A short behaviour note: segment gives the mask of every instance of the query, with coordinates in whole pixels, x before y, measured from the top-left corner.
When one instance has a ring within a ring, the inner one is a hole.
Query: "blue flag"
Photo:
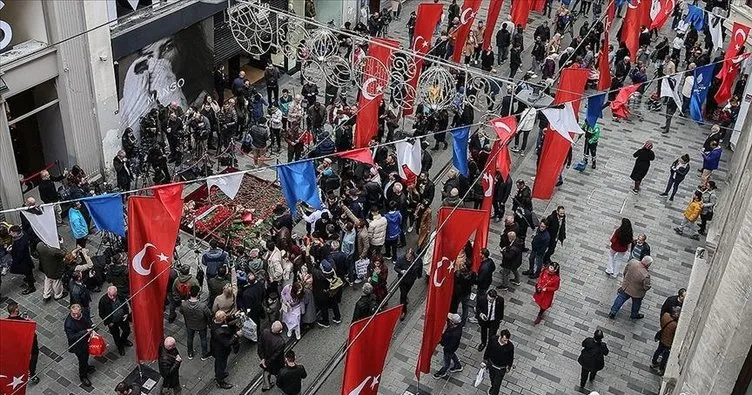
[[[606,93],[598,95],[589,97],[588,100],[586,118],[585,120],[587,125],[592,128],[596,123],[602,116],[602,108],[606,98]]]
[[[685,22],[689,24],[693,25],[698,32],[702,32],[703,30],[705,19],[705,11],[701,8],[697,6],[693,5],[688,5],[688,13],[686,19],[685,17]]]
[[[622,6],[626,1],[627,3],[627,0],[616,0],[615,5],[616,8],[618,8]]]
[[[293,217],[296,215],[296,206],[299,201],[303,201],[317,209],[321,209],[321,202],[318,188],[316,182],[316,175],[312,160],[278,166],[277,170],[280,181],[283,194]]]
[[[702,111],[702,107],[707,97],[709,84],[712,82],[712,75],[714,67],[714,64],[709,64],[704,66],[696,68],[694,71],[694,83],[691,96],[690,107],[690,114],[692,119],[698,122],[703,122],[704,120]]]
[[[112,194],[107,194],[85,199],[82,200],[88,210],[92,220],[97,228],[102,231],[108,231],[125,238],[124,204],[121,196]]]
[[[463,176],[468,177],[469,175],[468,160],[467,151],[470,126],[460,128],[452,130],[453,146],[453,164]]]

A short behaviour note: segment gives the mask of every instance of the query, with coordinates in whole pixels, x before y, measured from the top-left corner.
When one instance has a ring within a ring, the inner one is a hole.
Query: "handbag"
[[[242,328],[242,336],[247,339],[251,341],[256,342],[258,338],[257,327],[256,323],[250,318],[246,317],[243,323]]]
[[[663,325],[659,331],[657,331],[654,337],[654,341],[660,341],[662,333],[662,330],[665,329],[666,326],[672,322],[674,322],[677,320],[672,320]]]
[[[101,357],[106,353],[107,347],[104,337],[100,335],[96,332],[92,331],[88,341],[88,353],[93,357]]]
[[[481,366],[476,375],[473,385],[476,389],[478,387],[483,380],[486,371],[486,367],[482,365]]]

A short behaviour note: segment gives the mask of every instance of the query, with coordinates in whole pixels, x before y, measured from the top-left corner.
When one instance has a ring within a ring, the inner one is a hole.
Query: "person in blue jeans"
[[[402,232],[401,228],[402,222],[402,215],[398,209],[397,202],[391,201],[389,204],[389,210],[384,216],[387,220],[387,229],[385,243],[386,250],[384,258],[387,258],[397,260],[397,248]]]
[[[646,293],[651,287],[651,280],[649,271],[649,267],[653,261],[652,257],[646,256],[639,260],[634,259],[629,261],[624,270],[624,276],[621,287],[617,290],[617,295],[611,308],[609,315],[609,319],[614,319],[616,315],[626,301],[632,299],[631,313],[630,318],[635,319],[640,319],[645,317],[640,313],[641,303]]]
[[[463,368],[456,353],[459,347],[462,335],[462,330],[461,317],[457,314],[449,313],[447,317],[447,325],[442,336],[440,344],[443,346],[443,365],[438,371],[433,374],[435,378],[447,377],[448,373],[462,372]]]
[[[522,274],[534,279],[538,277],[544,261],[545,254],[548,249],[550,241],[550,237],[547,225],[545,221],[541,221],[531,242],[531,248],[529,258],[529,270],[523,272]]]

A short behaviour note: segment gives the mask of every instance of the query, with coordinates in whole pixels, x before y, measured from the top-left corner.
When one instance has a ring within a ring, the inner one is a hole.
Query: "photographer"
[[[196,142],[196,154],[200,159],[207,151],[207,145],[211,132],[209,119],[206,116],[194,109],[193,117],[188,121],[188,125],[192,131]]]
[[[128,160],[126,156],[126,151],[120,150],[114,158],[113,161],[113,166],[115,170],[116,174],[117,185],[120,190],[126,191],[130,189],[131,182],[133,178],[130,172]]]
[[[177,112],[170,112],[166,123],[165,132],[170,150],[170,159],[179,164],[182,160],[182,151],[180,145],[180,136],[184,128],[182,119],[178,117]]]
[[[220,149],[223,149],[229,145],[231,138],[237,133],[237,114],[234,107],[235,104],[234,99],[229,99],[217,116],[219,125],[219,145]]]
[[[155,184],[162,184],[170,181],[170,175],[168,165],[167,155],[164,151],[164,143],[160,142],[152,146],[148,154],[148,161],[154,170],[154,175],[153,180]]]

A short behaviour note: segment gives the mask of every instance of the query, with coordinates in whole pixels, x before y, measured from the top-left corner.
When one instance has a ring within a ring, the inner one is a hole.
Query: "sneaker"
[[[300,340],[301,338],[301,334],[299,330],[297,331],[295,331],[295,336],[296,340]]]
[[[191,360],[194,358],[194,352],[190,351],[188,353],[188,359]]]
[[[363,280],[359,278],[358,278],[354,280],[354,284],[359,284],[363,282]]]
[[[613,320],[614,318],[615,320],[615,314],[611,313],[609,313],[608,316],[608,318]]]
[[[330,326],[329,324],[325,324],[321,322],[317,322],[317,325],[323,328],[329,328]]]
[[[519,147],[515,145],[516,146],[513,146],[510,150],[515,153],[520,152],[520,151]]]
[[[407,229],[408,234],[409,233],[412,232],[414,228],[413,226],[409,226]]]
[[[454,373],[460,372],[463,371],[463,367],[461,366],[457,366],[459,367],[454,367],[449,370],[449,372]]]
[[[442,369],[433,374],[434,378],[439,379],[447,376],[447,372]]]
[[[38,375],[34,375],[30,380],[30,383],[35,385],[39,383],[40,379]]]
[[[479,352],[484,350],[486,346],[486,344],[482,343],[480,343],[477,348],[477,349]]]
[[[631,319],[635,319],[635,320],[644,318],[644,314],[639,313],[639,314],[630,317]]]
[[[639,192],[639,190],[633,188],[632,190],[633,194],[637,195]]]
[[[683,230],[681,228],[677,227],[675,228],[674,229],[675,233],[679,234],[680,235],[684,234],[683,233]]]
[[[521,282],[517,280],[510,280],[511,283],[518,286],[522,283]]]
[[[668,196],[668,194],[666,193],[662,193],[658,195],[664,197]]]
[[[339,319],[332,319],[332,321],[336,324],[340,324],[342,321]]]
[[[202,354],[201,359],[203,361],[207,360],[212,356],[208,353],[204,354]]]
[[[509,289],[509,288],[505,286],[502,286],[498,287],[499,290],[503,292],[508,291]]]
[[[520,157],[524,157],[525,155],[525,153],[523,152],[521,152],[519,153]]]

